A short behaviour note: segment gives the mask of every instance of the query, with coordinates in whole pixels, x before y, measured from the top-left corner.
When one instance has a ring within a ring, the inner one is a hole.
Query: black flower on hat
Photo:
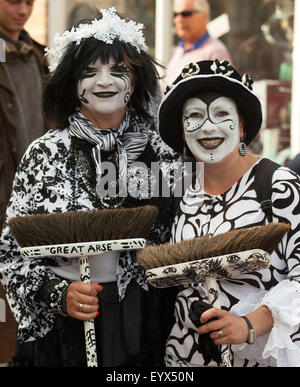
[[[176,85],[173,84],[171,85],[169,85],[167,86],[164,94],[166,94]]]
[[[191,76],[196,75],[200,73],[200,68],[198,64],[196,63],[190,63],[190,64],[184,67],[181,74],[181,77],[184,79]]]
[[[246,87],[252,91],[253,89],[252,84],[253,86],[254,81],[253,80],[250,76],[249,74],[245,73],[242,78],[242,82]]]
[[[229,62],[225,60],[221,62],[217,59],[212,63],[211,70],[216,74],[221,74],[227,76],[229,76],[234,73],[234,69],[230,64]]]

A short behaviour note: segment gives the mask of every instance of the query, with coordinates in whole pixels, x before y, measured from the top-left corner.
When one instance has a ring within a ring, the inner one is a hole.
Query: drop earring
[[[240,143],[238,147],[238,150],[241,156],[246,156],[247,152],[247,147],[244,141],[245,135],[240,141]]]

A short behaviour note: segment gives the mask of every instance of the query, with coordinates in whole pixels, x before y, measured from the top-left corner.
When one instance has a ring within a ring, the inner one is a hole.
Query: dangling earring
[[[238,150],[241,156],[246,156],[247,152],[247,147],[245,143],[244,144],[245,135],[240,141],[240,143],[238,147]]]

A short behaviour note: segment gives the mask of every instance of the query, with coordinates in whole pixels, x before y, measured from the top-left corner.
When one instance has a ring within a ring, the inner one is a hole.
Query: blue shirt
[[[186,52],[194,50],[200,47],[210,36],[208,32],[205,33],[207,34],[205,34],[201,37],[193,44],[187,49],[184,51]],[[184,47],[185,42],[184,40],[180,40],[178,44],[178,46],[185,48]]]

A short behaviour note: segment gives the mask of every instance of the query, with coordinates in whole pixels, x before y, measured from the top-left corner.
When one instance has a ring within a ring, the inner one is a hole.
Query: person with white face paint
[[[215,163],[222,160],[233,151],[238,146],[241,133],[241,129],[238,111],[235,103],[232,99],[218,95],[213,98],[207,98],[207,93],[200,94],[197,98],[191,98],[186,101],[183,108],[183,122],[185,141],[190,150],[198,160],[207,163]]]
[[[55,38],[54,46],[48,52],[51,76],[45,88],[43,103],[45,115],[59,125],[30,145],[18,169],[0,245],[0,277],[6,291],[12,310],[18,321],[18,341],[13,366],[51,366],[86,367],[85,342],[82,320],[95,319],[98,364],[105,367],[134,366],[163,366],[164,345],[172,318],[174,299],[165,293],[148,287],[144,269],[135,261],[135,252],[109,252],[90,258],[92,285],[87,285],[79,280],[78,260],[65,260],[58,258],[51,261],[34,260],[29,262],[20,258],[18,244],[11,233],[7,223],[10,218],[20,215],[100,209],[114,209],[154,205],[158,207],[159,214],[149,233],[148,244],[159,244],[169,239],[172,219],[172,197],[155,197],[155,192],[149,189],[150,168],[154,162],[159,166],[160,176],[169,185],[170,193],[175,180],[167,174],[180,163],[180,157],[163,143],[154,126],[149,105],[158,88],[158,75],[155,61],[147,53],[141,24],[121,18],[113,8],[102,10],[95,19],[82,22],[76,27]],[[133,195],[122,190],[139,181]],[[114,172],[110,175],[105,172],[108,164]]]
[[[129,69],[125,64],[118,64],[110,57],[109,62],[105,64],[99,59],[93,64],[90,64],[81,77],[77,90],[84,115],[92,121],[96,121],[100,120],[98,127],[103,127],[102,120],[110,121],[110,125],[115,120],[118,127],[119,121],[123,119],[127,106],[134,89],[133,78]]]
[[[186,66],[166,92],[159,109],[159,132],[164,141],[187,159],[203,163],[204,176],[194,175],[198,186],[193,183],[185,192],[178,206],[172,229],[171,243],[203,236],[220,234],[235,229],[265,225],[271,222],[288,223],[291,227],[272,254],[270,267],[231,279],[226,278],[218,280],[220,308],[210,307],[208,299],[208,290],[204,284],[196,283],[179,291],[175,305],[175,323],[170,333],[166,347],[165,362],[167,366],[217,367],[221,365],[222,348],[229,348],[229,364],[236,367],[273,366],[300,366],[300,318],[295,308],[300,306],[300,226],[294,215],[299,213],[300,187],[299,177],[288,168],[277,166],[270,183],[272,217],[264,211],[255,186],[257,182],[256,171],[263,175],[261,181],[268,180],[267,170],[259,167],[270,163],[247,151],[247,147],[256,136],[262,123],[262,115],[260,102],[252,90],[253,79],[247,74],[241,76],[228,62],[215,60],[192,63]],[[204,309],[196,323],[190,316],[190,306],[194,301],[199,302]]]

